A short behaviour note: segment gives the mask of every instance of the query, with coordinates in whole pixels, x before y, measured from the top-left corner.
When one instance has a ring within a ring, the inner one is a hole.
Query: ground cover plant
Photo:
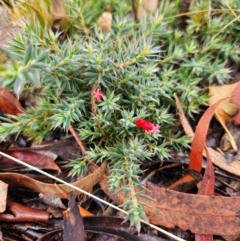
[[[86,171],[89,161],[100,163],[104,160],[108,160],[109,179],[108,184],[111,191],[121,191],[131,196],[122,206],[131,212],[127,219],[139,229],[139,219],[145,217],[142,205],[136,198],[142,196],[141,192],[135,192],[135,187],[143,187],[138,176],[143,172],[140,167],[144,162],[150,161],[153,156],[158,156],[159,160],[169,157],[170,150],[188,146],[191,140],[180,131],[175,129],[177,111],[175,105],[173,94],[177,93],[187,115],[194,120],[194,114],[200,113],[200,106],[206,105],[207,97],[205,87],[212,83],[223,84],[231,78],[230,63],[238,63],[240,51],[239,44],[239,23],[236,9],[240,9],[240,1],[209,1],[199,0],[190,5],[184,21],[179,12],[180,1],[160,1],[158,8],[153,13],[149,13],[137,20],[132,16],[131,2],[107,1],[91,1],[69,0],[65,1],[65,13],[59,30],[51,29],[53,19],[51,14],[46,17],[46,9],[50,9],[51,1],[37,2],[39,11],[35,11],[29,0],[20,2],[17,9],[26,17],[23,30],[15,35],[8,48],[0,47],[8,61],[0,66],[0,80],[2,87],[13,91],[19,99],[23,93],[30,92],[36,95],[36,104],[16,116],[1,117],[0,136],[2,141],[14,134],[23,134],[32,140],[43,141],[48,134],[57,130],[64,132],[74,129],[84,144],[83,154],[67,165],[73,168],[69,175],[83,175]],[[104,29],[98,22],[99,17],[104,11],[111,12],[112,18],[110,28]],[[13,17],[19,13],[13,12]]]

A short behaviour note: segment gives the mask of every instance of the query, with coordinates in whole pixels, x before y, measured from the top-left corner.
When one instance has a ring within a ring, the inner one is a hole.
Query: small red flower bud
[[[154,134],[158,133],[159,131],[159,125],[155,125],[152,123],[146,120],[142,119],[137,119],[139,120],[136,120],[135,124],[139,127],[145,130]]]
[[[103,97],[103,95],[100,89],[98,89],[94,91],[93,94],[93,98],[97,101],[101,101],[101,100]]]

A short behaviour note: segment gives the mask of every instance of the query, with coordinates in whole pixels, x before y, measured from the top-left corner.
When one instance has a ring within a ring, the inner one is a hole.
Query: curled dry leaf
[[[197,171],[200,172],[202,168],[202,159],[203,151],[205,146],[205,142],[210,122],[215,111],[224,100],[225,99],[221,99],[208,108],[201,118],[196,128],[196,130],[193,141],[191,147],[190,157],[189,168]]]
[[[197,171],[191,170],[191,172],[186,173],[183,177],[171,184],[166,188],[177,191],[185,192],[192,188],[194,186],[200,181],[202,177],[200,173]],[[175,102],[178,110],[178,114],[184,131],[189,137],[194,138],[194,133],[185,115],[180,101],[175,92],[173,95],[175,99]]]
[[[182,193],[158,187],[153,185],[147,184],[144,191],[136,189],[136,192],[140,191],[145,195],[150,196],[151,200],[147,200],[143,198],[138,198],[139,202],[144,203],[143,207],[150,222],[154,224],[163,226],[169,228],[173,228],[177,226],[183,230],[189,230],[194,233],[224,235],[237,235],[240,233],[239,229],[240,221],[240,197],[234,197],[208,196],[201,195]],[[123,204],[129,197],[125,197],[123,193],[113,194],[106,188],[107,184],[107,178],[105,174],[102,180],[101,178],[100,184],[106,194],[119,205]]]
[[[9,91],[2,88],[0,88],[0,111],[6,114],[17,115],[23,111],[24,110],[20,103]]]
[[[229,149],[233,149],[232,148],[236,151],[237,151],[237,146],[233,136],[228,127],[225,123],[224,119],[226,119],[222,116],[226,116],[226,113],[224,112],[220,109],[217,114],[216,112],[215,115],[216,118],[222,126],[223,127],[225,131],[225,136],[226,134],[228,141],[229,139]],[[232,123],[228,121],[230,121],[230,119],[229,119],[225,122],[228,123]],[[225,149],[225,150],[223,149],[224,151],[228,151]]]
[[[231,136],[234,140],[236,144],[238,151],[240,148],[240,127],[239,125],[235,125],[233,121],[230,121],[227,126],[228,130],[231,134]],[[221,139],[219,146],[221,150],[225,152],[230,150],[234,148],[232,148],[231,139],[230,140],[229,135],[226,133],[225,132]]]
[[[202,181],[201,180],[200,186],[198,190],[198,194],[209,196],[213,196],[214,194],[215,175],[214,170],[212,163],[210,154],[209,153],[207,148],[205,146],[205,150],[207,158],[207,164]],[[201,234],[195,234],[195,241],[213,241],[213,236],[208,234],[203,235]]]
[[[6,208],[7,193],[7,189],[8,185],[2,181],[0,181],[0,213],[4,212]]]
[[[79,146],[74,138],[69,136],[70,137],[62,138],[57,141],[52,142],[54,141],[43,142],[40,144],[33,143],[33,144],[30,149],[30,150],[38,152],[49,153],[49,152],[52,153],[60,158],[64,160],[72,160],[76,158],[76,156],[80,156],[81,155],[81,151],[79,147]]]
[[[49,196],[59,198],[65,198],[65,196],[61,189],[65,192],[68,193],[72,192],[76,195],[80,194],[79,193],[79,192],[63,184],[59,184],[60,189],[56,188],[57,187],[53,184],[47,184],[33,179],[24,175],[19,174],[15,173],[0,173],[0,180],[4,181],[5,182],[11,186],[17,186],[26,187]],[[71,184],[86,191],[91,192],[91,191],[93,187],[101,178],[106,170],[107,163],[105,160],[99,168],[98,168],[92,173],[78,181],[77,181]]]
[[[210,106],[217,102],[219,100],[224,98],[228,98],[223,101],[215,112],[215,113],[219,113],[220,117],[221,115],[223,119],[223,121],[226,125],[230,119],[237,113],[237,107],[235,104],[231,103],[230,104],[230,98],[233,92],[237,85],[237,83],[232,84],[219,86],[210,86],[209,89],[209,95],[210,97],[208,102]],[[222,115],[221,113],[226,113]]]
[[[60,198],[54,198],[49,196],[42,193],[41,194],[40,192],[39,197],[41,201],[49,206],[60,209],[66,209],[66,206],[65,206]]]
[[[22,161],[31,165],[39,168],[40,169],[52,170],[57,171],[58,175],[59,173],[60,175],[61,171],[57,164],[51,159],[45,155],[43,154],[27,150],[21,149],[14,149],[10,150],[1,150],[2,152],[7,154]],[[7,158],[0,155],[0,167],[10,167],[22,166],[19,164],[15,164],[17,163]]]
[[[208,129],[210,122],[215,111],[224,99],[222,99],[217,102],[208,108],[201,118],[196,128],[196,131],[192,142],[190,154],[190,159],[188,169],[194,171],[194,174],[199,173],[201,172],[202,166],[203,151],[205,146],[205,142]],[[179,187],[183,186],[183,184],[189,188],[190,189],[196,184],[195,180],[198,181],[197,176],[192,174],[188,172],[185,175],[170,186],[168,188],[176,190],[179,190]],[[183,124],[186,125],[187,121]],[[185,184],[189,183],[189,185],[188,186]],[[183,119],[182,117],[181,122]]]
[[[198,190],[198,194],[204,195],[211,196],[214,194],[214,188],[215,180],[214,169],[212,163],[211,157],[207,148],[205,147],[206,154],[207,158],[207,164],[201,184]]]
[[[207,148],[209,153],[211,157],[212,162],[217,166],[226,171],[238,176],[240,176],[240,163],[238,160],[234,160],[230,162],[227,162],[223,156],[223,155],[211,148]],[[186,117],[181,117],[180,120],[183,127],[184,125],[184,130],[187,129],[191,128],[190,125],[187,120]],[[193,131],[189,131],[185,133],[192,138],[193,137],[192,135]],[[184,113],[182,112],[178,112],[182,115],[184,115]],[[206,153],[203,153],[204,156],[206,156]],[[181,120],[184,119],[184,121]],[[178,105],[180,104],[179,102]]]
[[[68,208],[63,214],[63,222],[64,220],[63,229],[63,241],[75,240],[84,241],[86,240],[84,229],[83,219],[82,218],[79,211],[78,206],[75,200],[75,196],[74,195],[70,195],[70,199],[68,204]]]
[[[223,155],[211,148],[207,148],[211,157],[212,162],[217,166],[222,169],[235,175],[240,176],[240,164],[239,160],[235,159],[233,161],[229,162],[227,162],[223,156]]]
[[[232,118],[237,112],[237,105],[230,103],[230,99],[229,98],[233,93],[233,92],[237,85],[237,82],[233,84],[226,85],[220,86],[210,86],[209,89],[209,97],[210,95],[209,102],[208,100],[210,106],[217,102],[219,100],[223,98],[226,98],[216,110],[214,115],[219,122],[223,127],[226,133],[227,134],[232,147],[235,151],[237,151],[237,147],[235,142],[233,138],[226,125],[229,123]]]
[[[48,222],[51,217],[51,216],[48,212],[41,210],[31,208],[15,202],[8,200],[7,203],[7,207],[8,213],[4,213],[0,214],[0,222]]]

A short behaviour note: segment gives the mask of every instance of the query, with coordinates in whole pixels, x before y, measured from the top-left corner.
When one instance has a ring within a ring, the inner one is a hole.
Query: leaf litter
[[[211,234],[226,235],[239,235],[238,226],[239,228],[240,197],[231,197],[213,196],[214,192],[214,172],[212,163],[224,170],[237,176],[240,176],[240,167],[239,160],[235,160],[227,162],[222,154],[211,148],[205,146],[205,140],[211,116],[214,112],[217,105],[215,100],[210,103],[210,110],[207,114],[207,118],[201,127],[194,133],[184,116],[184,112],[180,111],[180,117],[184,130],[190,137],[194,137],[190,155],[189,169],[201,174],[202,166],[202,155],[207,156],[207,163],[202,180],[196,178],[191,172],[186,174],[193,181],[197,181],[193,184],[199,183],[198,194],[181,193],[156,186],[150,183],[145,184],[146,189],[143,193],[151,197],[152,201],[141,198],[138,199],[145,204],[145,210],[151,223],[169,228],[179,227],[183,230],[189,230],[193,233],[197,234],[196,240],[205,239],[211,240]],[[60,198],[66,198],[66,195],[70,195],[69,206],[69,210],[66,211],[64,228],[70,230],[64,233],[64,240],[69,240],[68,234],[71,233],[76,237],[81,236],[81,240],[85,240],[84,235],[84,229],[89,230],[101,231],[114,234],[114,230],[122,224],[122,218],[117,222],[114,218],[106,217],[98,218],[100,217],[87,218],[85,223],[82,219],[78,210],[74,196],[70,193],[80,194],[67,186],[59,184],[59,189],[55,185],[38,181],[25,175],[14,173],[0,173],[0,179],[8,184],[1,185],[1,190],[3,203],[7,204],[10,212],[14,206],[13,213],[17,222],[27,220],[34,215],[34,210],[28,212],[25,207],[10,201],[6,201],[6,185],[12,186],[26,187],[37,192],[43,193],[52,197]],[[107,188],[107,176],[105,173],[107,163],[105,162],[99,168],[92,166],[93,172],[80,180],[72,183],[75,186],[91,193],[96,183],[99,183],[106,194],[119,205],[122,205],[127,198],[120,193],[116,194],[111,193]],[[46,169],[60,173],[60,167],[44,155],[28,150],[18,150],[2,150],[3,152],[41,169]],[[229,121],[233,120],[234,124],[239,124],[239,112],[234,118],[233,116],[236,112],[236,105],[239,110],[239,81],[238,86],[231,89],[228,95],[232,95],[230,102],[235,104],[235,109],[232,105],[230,114],[226,112],[231,108],[227,105],[227,111],[222,109],[215,113],[216,118],[219,119],[221,124],[226,125]],[[0,97],[0,110],[5,113],[16,115],[24,110],[19,101],[9,92],[2,90]],[[63,18],[65,13],[61,7],[61,1],[54,1],[55,5],[54,22],[54,27],[59,29],[59,24],[58,20]],[[137,19],[144,15],[146,10],[154,11],[157,1],[143,1],[144,6],[140,6],[137,11]],[[44,212],[44,218],[34,217],[38,221],[48,221],[49,217],[48,213]],[[10,160],[2,157],[1,164],[15,165]],[[27,215],[22,218],[16,215],[16,210],[20,210],[19,214],[24,213]],[[141,240],[137,235],[127,237],[131,240]],[[96,223],[102,224],[102,229],[97,229]],[[228,135],[234,149],[236,149],[230,135]],[[107,32],[111,27],[111,23],[107,24]],[[125,228],[125,235],[130,235],[130,233]],[[180,106],[180,101],[176,100],[178,106]],[[227,96],[220,96],[218,91],[219,98],[223,98]],[[223,86],[225,94],[227,87]],[[8,216],[9,220],[14,216]],[[116,222],[117,226],[111,225]],[[71,240],[76,240],[76,238],[71,238]],[[3,204],[2,211],[5,209]],[[109,225],[110,229],[106,229]],[[151,240],[149,236],[147,240]],[[150,4],[149,7],[145,4]]]

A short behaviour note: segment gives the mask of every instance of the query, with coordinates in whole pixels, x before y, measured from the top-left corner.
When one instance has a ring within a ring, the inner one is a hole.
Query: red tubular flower
[[[98,89],[94,91],[93,94],[93,98],[97,101],[101,101],[101,100],[103,97],[103,95],[100,89]]]
[[[159,131],[159,125],[155,125],[152,123],[146,120],[142,119],[137,119],[139,120],[136,120],[135,124],[139,127],[145,130],[154,134],[158,133]]]

